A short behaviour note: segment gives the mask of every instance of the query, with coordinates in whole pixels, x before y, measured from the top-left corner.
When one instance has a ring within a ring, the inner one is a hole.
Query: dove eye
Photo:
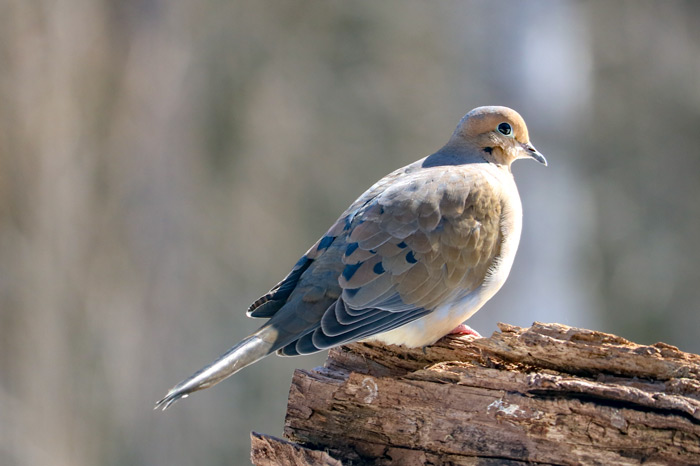
[[[503,122],[505,123],[500,123],[497,128],[500,133],[504,135],[509,137],[513,137],[513,133],[512,128],[510,124]]]

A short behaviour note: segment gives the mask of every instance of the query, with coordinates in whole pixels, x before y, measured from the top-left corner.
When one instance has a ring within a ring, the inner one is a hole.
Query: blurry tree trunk
[[[700,464],[700,357],[663,343],[645,347],[613,335],[555,324],[536,324],[526,329],[500,324],[501,331],[488,338],[472,340],[451,336],[424,350],[374,344],[355,344],[331,350],[325,367],[309,371],[297,370],[292,381],[284,433],[290,442],[254,433],[252,459],[256,465],[425,465],[522,464]]]

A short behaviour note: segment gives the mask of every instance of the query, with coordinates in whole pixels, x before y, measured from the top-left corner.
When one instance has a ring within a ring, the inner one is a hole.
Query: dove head
[[[530,143],[527,127],[522,117],[515,111],[507,107],[491,106],[474,108],[463,117],[452,136],[448,144],[456,148],[464,148],[471,151],[477,150],[480,156],[489,162],[509,166],[515,160],[522,158],[531,158],[547,166],[546,158]]]

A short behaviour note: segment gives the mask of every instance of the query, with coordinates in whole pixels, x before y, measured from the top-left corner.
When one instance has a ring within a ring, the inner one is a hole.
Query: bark
[[[409,465],[570,464],[632,465],[700,464],[700,357],[660,342],[646,347],[613,335],[556,324],[535,323],[530,329],[501,324],[491,338],[473,339],[449,336],[425,350],[375,344],[359,343],[331,350],[324,368],[296,371],[291,386],[284,435],[294,444],[265,436],[266,462],[253,460],[256,465]],[[323,454],[317,458],[307,455],[289,462],[291,448]]]
[[[342,466],[341,462],[331,457],[324,452],[315,450],[308,449],[294,443],[263,434],[251,432],[251,461],[257,466],[303,466],[307,465],[322,466]]]

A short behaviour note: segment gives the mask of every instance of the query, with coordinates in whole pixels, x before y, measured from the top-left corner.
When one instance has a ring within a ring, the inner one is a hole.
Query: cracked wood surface
[[[556,324],[535,323],[529,329],[502,324],[490,338],[474,339],[450,336],[423,350],[376,344],[358,343],[330,350],[326,366],[309,371],[297,370],[292,381],[284,435],[299,448],[314,450],[327,456],[288,463],[290,443],[266,436],[266,458],[272,462],[254,464],[335,465],[409,465],[572,464],[700,464],[700,357],[660,342],[650,346],[634,344],[618,336]]]

